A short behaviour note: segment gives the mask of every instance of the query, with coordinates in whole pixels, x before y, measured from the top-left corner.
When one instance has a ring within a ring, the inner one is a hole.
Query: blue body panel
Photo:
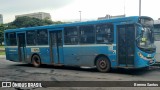
[[[19,47],[15,46],[11,47],[13,48],[7,47],[5,48],[6,54],[6,59],[9,60],[16,61],[14,62],[19,62],[18,48]],[[18,47],[17,48],[16,48],[14,47]]]
[[[135,63],[135,67],[139,68],[143,67],[147,67],[154,64],[156,62],[155,57],[154,59],[156,53],[149,54],[144,52],[143,52],[137,48],[136,47],[135,58],[136,56],[135,60],[136,58]],[[142,53],[143,56],[146,57],[149,55],[150,55],[150,57],[154,58],[152,61],[146,60],[145,60],[138,55],[139,52]]]
[[[95,44],[96,45],[79,45],[73,46],[75,45],[71,45],[67,46],[69,45],[64,46],[64,63],[68,65],[73,65],[88,66],[93,66],[95,65],[94,61],[96,57],[97,56],[101,54],[104,55],[108,56],[111,61],[113,60],[115,61],[110,63],[113,64],[112,66],[116,65],[115,59],[116,61],[116,56],[111,50],[110,51],[108,47],[113,47],[112,45],[108,46],[110,45],[105,45],[101,46],[101,45],[99,46]]]

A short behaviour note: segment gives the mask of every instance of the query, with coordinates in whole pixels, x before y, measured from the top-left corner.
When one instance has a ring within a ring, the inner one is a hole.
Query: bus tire
[[[33,55],[32,58],[32,63],[34,67],[40,67],[41,63],[41,60],[39,56],[37,55]]]
[[[98,71],[105,73],[105,72],[109,72],[111,68],[111,65],[109,60],[107,60],[109,59],[103,56],[101,57],[99,57],[96,61],[96,66]]]

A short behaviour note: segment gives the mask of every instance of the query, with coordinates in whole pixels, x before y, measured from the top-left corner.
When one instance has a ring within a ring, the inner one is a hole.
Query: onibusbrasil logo
[[[37,87],[42,87],[42,84],[37,82],[36,83],[34,82],[35,83],[31,82],[2,82],[2,88],[6,88],[9,87],[7,88],[12,87],[18,87],[16,88],[20,87],[18,88],[23,87],[21,88],[26,87],[32,88]]]

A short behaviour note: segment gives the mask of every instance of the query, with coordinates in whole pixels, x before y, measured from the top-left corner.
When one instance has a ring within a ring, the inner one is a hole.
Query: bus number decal
[[[113,50],[113,46],[110,46],[108,47],[111,52]]]
[[[39,48],[31,48],[31,52],[40,52]]]

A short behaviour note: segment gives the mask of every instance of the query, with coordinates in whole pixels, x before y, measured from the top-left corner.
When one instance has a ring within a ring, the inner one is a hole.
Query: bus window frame
[[[18,44],[17,44],[17,35],[16,35],[16,32],[7,32],[7,33],[5,33],[5,39],[6,39],[6,46],[17,46]],[[11,34],[13,34],[14,33],[14,36],[16,37],[11,39]],[[13,45],[11,45],[11,40],[13,41],[14,40],[14,44]],[[6,34],[8,34],[6,35]]]

